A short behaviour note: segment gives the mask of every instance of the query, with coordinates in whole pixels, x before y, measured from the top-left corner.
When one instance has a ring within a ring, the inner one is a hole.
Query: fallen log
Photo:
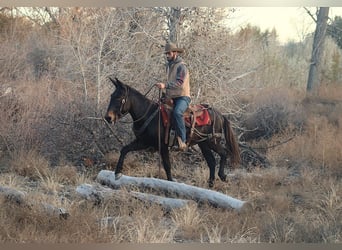
[[[114,197],[124,200],[126,200],[128,195],[132,197],[136,198],[144,202],[147,202],[151,204],[157,204],[162,206],[164,208],[171,209],[184,207],[193,201],[188,200],[173,198],[168,198],[156,195],[143,193],[134,191],[124,192],[120,190],[116,190],[98,185],[85,184],[81,184],[76,188],[76,192],[82,197],[88,200],[91,200],[97,203],[99,203]]]
[[[25,193],[21,191],[15,190],[15,189],[3,186],[0,186],[0,193],[6,200],[11,202],[14,203],[19,204],[19,205],[24,203],[24,201]]]
[[[128,188],[132,186],[151,189],[157,191],[161,191],[168,195],[175,195],[178,197],[182,197],[186,199],[190,199],[200,203],[207,203],[215,207],[235,209],[240,210],[246,202],[215,191],[197,187],[189,185],[182,183],[172,182],[165,180],[153,178],[141,177],[133,177],[122,175],[117,181],[115,178],[115,174],[113,171],[105,170],[101,170],[97,177],[97,181],[102,184],[106,185],[112,188],[117,189],[124,187]]]
[[[27,201],[26,197],[26,193],[9,187],[1,186],[0,187],[0,194],[4,197],[7,202],[10,202],[18,205],[22,207],[31,207],[35,205],[32,201]],[[69,214],[64,208],[59,208],[47,203],[39,203],[38,206],[45,213],[50,216],[57,216],[64,219],[68,218]]]

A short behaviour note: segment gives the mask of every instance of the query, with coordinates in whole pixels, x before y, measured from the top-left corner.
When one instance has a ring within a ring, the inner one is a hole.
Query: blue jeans
[[[177,135],[181,137],[182,141],[185,142],[186,140],[186,131],[184,119],[183,115],[186,110],[189,106],[191,100],[190,97],[184,96],[181,97],[173,98],[174,105],[173,110],[173,118]]]

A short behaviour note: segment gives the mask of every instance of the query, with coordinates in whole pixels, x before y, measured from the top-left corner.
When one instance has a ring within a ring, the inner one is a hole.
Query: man
[[[170,42],[165,45],[165,52],[166,58],[168,62],[166,70],[167,74],[167,83],[156,83],[156,86],[162,89],[166,88],[166,97],[172,99],[174,104],[173,111],[173,117],[175,128],[177,134],[177,138],[180,150],[185,151],[187,150],[186,139],[186,130],[183,115],[187,108],[188,108],[191,101],[190,94],[190,84],[189,73],[187,68],[183,60],[179,54],[183,53],[185,51],[183,49],[179,48],[173,43]]]

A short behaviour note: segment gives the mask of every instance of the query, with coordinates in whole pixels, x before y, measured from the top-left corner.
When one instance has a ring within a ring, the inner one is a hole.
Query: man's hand
[[[156,83],[155,86],[156,86],[160,89],[164,89],[165,88],[165,84],[163,83]]]

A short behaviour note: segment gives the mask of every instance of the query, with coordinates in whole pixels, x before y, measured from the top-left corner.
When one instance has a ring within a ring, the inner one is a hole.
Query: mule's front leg
[[[173,179],[171,173],[171,165],[169,157],[169,152],[168,147],[167,145],[163,145],[163,147],[161,149],[161,154],[163,166],[167,177],[168,182],[169,181],[173,181]]]
[[[120,156],[116,166],[115,169],[115,178],[118,179],[120,178],[122,174],[121,174],[125,157],[129,152],[134,151],[145,149],[149,147],[144,144],[142,144],[139,140],[135,140],[130,143],[122,148],[120,152]]]

